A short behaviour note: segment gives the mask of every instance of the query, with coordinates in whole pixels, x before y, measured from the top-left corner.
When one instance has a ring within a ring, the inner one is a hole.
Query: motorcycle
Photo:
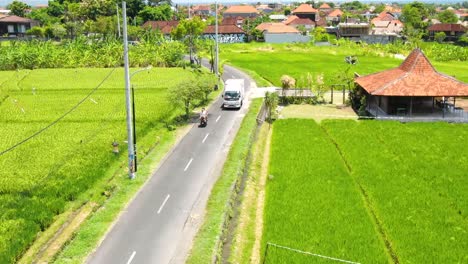
[[[207,117],[207,116],[202,115],[200,118],[200,126],[206,126],[207,124],[207,120],[208,122]]]

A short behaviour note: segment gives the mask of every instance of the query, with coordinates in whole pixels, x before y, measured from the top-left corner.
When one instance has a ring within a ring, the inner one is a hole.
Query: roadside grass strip
[[[204,222],[196,236],[190,254],[186,263],[191,263],[195,264],[204,263],[210,263],[215,259],[220,260],[222,245],[221,239],[231,213],[234,194],[237,191],[235,186],[239,181],[246,169],[248,154],[251,147],[255,131],[257,125],[256,118],[262,103],[262,98],[253,99],[248,113],[244,118],[231,147],[221,175],[215,184],[211,192],[207,205],[205,218]]]
[[[276,248],[265,252],[267,243],[272,243],[307,252],[354,262],[369,263],[386,263],[391,262],[390,256],[386,253],[384,243],[378,233],[371,216],[366,209],[364,200],[335,147],[318,124],[314,120],[294,119],[285,119],[274,122],[273,129],[269,176],[266,188],[266,196],[262,254],[266,256],[265,263],[315,263],[324,259]]]
[[[268,155],[265,150],[270,129],[269,128],[270,124],[264,123],[261,127],[256,140],[252,148],[252,161],[250,164],[248,174],[248,178],[245,184],[245,189],[242,197],[238,222],[234,232],[231,250],[229,258],[229,263],[250,263],[254,262],[253,252],[256,241],[256,237],[262,234],[256,234],[257,225],[261,225],[256,220],[263,217],[262,210],[259,210],[258,205],[260,192],[264,187],[262,180],[264,180],[265,175],[262,175],[264,158]]]
[[[401,263],[468,263],[468,223],[467,219],[468,209],[468,124],[430,123],[408,123],[369,121],[363,122],[328,120],[322,122],[322,125],[337,143],[352,170],[352,174],[364,188],[373,207]]]

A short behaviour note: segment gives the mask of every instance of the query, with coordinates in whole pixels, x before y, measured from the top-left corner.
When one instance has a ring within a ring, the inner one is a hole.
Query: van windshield
[[[241,96],[240,95],[239,92],[235,91],[226,91],[224,96],[228,99],[228,98],[237,99]]]

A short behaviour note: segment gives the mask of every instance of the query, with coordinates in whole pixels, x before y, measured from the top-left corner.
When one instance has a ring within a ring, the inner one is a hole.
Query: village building
[[[34,20],[13,15],[0,15],[0,36],[7,35],[10,37],[22,37],[27,33],[25,32],[35,26],[39,26],[39,22]]]
[[[366,96],[366,109],[369,113],[377,118],[427,120],[432,120],[443,119],[460,122],[468,122],[468,115],[463,108],[457,107],[456,102],[457,98],[468,96],[468,84],[457,80],[453,77],[437,72],[420,49],[415,49],[403,62],[399,67],[368,75],[355,78],[355,82],[358,86],[363,96]]]
[[[246,32],[240,28],[234,25],[219,25],[218,28],[218,42],[221,43],[241,43],[245,42],[246,38]],[[214,25],[208,25],[204,30],[203,34],[203,38],[215,40],[216,36],[216,30]]]
[[[197,6],[193,6],[190,11],[191,15],[194,16],[206,17],[214,14],[214,13],[211,9],[210,5],[195,5]]]
[[[327,14],[328,13],[332,11],[333,9],[326,3],[324,3],[317,9],[321,12],[323,12]]]
[[[435,35],[440,32],[444,32],[446,36],[445,40],[450,41],[457,41],[459,37],[460,37],[467,32],[467,28],[464,26],[460,24],[455,24],[439,23],[441,24],[436,24],[432,25],[428,28],[429,34],[429,38],[433,40],[434,40]]]
[[[392,13],[385,11],[381,13],[376,17],[371,20],[372,29],[371,34],[378,35],[398,35],[402,32],[404,27],[403,23],[399,20]]]
[[[332,25],[336,25],[340,23],[341,19],[342,15],[343,17],[343,12],[339,9],[335,9],[326,16],[326,21]]]
[[[223,16],[224,18],[231,17],[256,18],[259,14],[259,12],[255,7],[248,5],[237,5],[235,6],[231,6],[226,10],[224,11]]]
[[[160,32],[164,35],[170,35],[171,32],[173,28],[177,27],[177,26],[179,23],[179,21],[174,20],[172,21],[147,21],[141,26],[144,28],[149,28],[153,30],[156,30]]]
[[[318,10],[313,8],[311,5],[307,4],[301,4],[300,6],[293,10],[291,14],[296,16],[302,19],[309,19],[313,21],[316,21],[318,18]]]
[[[285,43],[302,42],[306,42],[310,41],[310,36],[306,36],[302,35],[300,31],[295,28],[291,26],[286,25],[282,23],[278,23],[264,22],[257,26],[256,29],[262,32],[264,39],[266,43]]]

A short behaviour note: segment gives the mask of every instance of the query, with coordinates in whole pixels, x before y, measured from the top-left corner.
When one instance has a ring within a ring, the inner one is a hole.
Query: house
[[[202,17],[208,17],[206,16],[212,15],[212,13],[210,5],[197,5],[193,7],[192,7],[190,11],[192,15],[194,15]]]
[[[369,24],[367,23],[341,23],[339,24],[338,25],[339,37],[360,37],[363,35],[369,35],[370,29]]]
[[[448,41],[456,41],[461,36],[465,33],[467,32],[467,28],[460,24],[455,24],[439,23],[441,24],[436,24],[432,25],[428,28],[429,34],[429,38],[433,40],[436,34],[440,32],[441,32],[445,33],[447,42]]]
[[[313,21],[314,21],[318,19],[318,10],[315,9],[308,4],[301,4],[301,5],[292,11],[292,15],[294,15],[300,18],[307,18],[312,20]]]
[[[371,20],[372,30],[372,34],[377,35],[399,35],[402,31],[404,27],[403,23],[399,20],[391,13],[387,11],[383,11],[376,17]]]
[[[273,21],[284,21],[288,18],[284,15],[280,14],[275,14],[277,15],[270,15],[269,18]]]
[[[240,16],[236,17],[226,17],[222,19],[221,25],[236,25],[238,27],[242,27],[242,26],[244,22],[245,18],[244,18]]]
[[[235,25],[218,25],[218,39],[219,43],[241,43],[245,42],[246,38],[246,32],[240,28]],[[215,40],[216,36],[216,30],[214,25],[208,25],[202,34],[204,39],[211,39]]]
[[[286,25],[283,23],[278,23],[264,22],[257,26],[256,29],[262,32],[266,43],[287,43],[302,42],[306,42],[310,41],[310,36],[306,36],[302,35],[300,31],[295,28],[291,26]]]
[[[342,15],[343,17],[343,12],[339,9],[335,9],[326,16],[326,21],[331,23],[332,25],[336,25],[340,23],[341,19]]]
[[[223,16],[224,18],[231,17],[240,17],[238,16],[245,18],[254,18],[258,16],[259,15],[259,11],[254,7],[249,5],[238,5],[234,6],[230,6],[227,10],[224,11]]]
[[[269,14],[273,12],[274,10],[275,9],[271,8],[266,4],[259,4],[261,5],[257,5],[256,8],[258,11],[264,14]]]
[[[32,27],[40,25],[39,24],[39,22],[34,20],[13,15],[10,15],[6,16],[0,17],[0,36],[6,35],[11,36],[24,36],[27,30],[31,29]]]
[[[456,97],[468,97],[468,84],[457,80],[450,76],[437,72],[420,49],[415,49],[411,53],[402,63],[399,67],[368,75],[355,78],[355,82],[366,99],[366,110],[376,117],[396,117],[394,116],[443,118],[452,117],[456,119],[462,117],[468,121],[468,115],[464,114],[462,109],[456,107]]]
[[[332,9],[327,3],[323,3],[318,9],[320,12],[328,13],[333,10]]]
[[[315,27],[322,26],[322,27],[326,26],[326,22],[324,19],[320,19],[317,21],[312,20],[309,18],[301,18],[294,15],[293,15],[287,18],[287,20],[283,22],[286,25],[295,27],[295,28],[300,30],[302,28],[301,27],[309,31],[313,30]]]
[[[177,27],[177,26],[179,22],[174,20],[172,21],[149,21],[145,22],[142,26],[144,28],[149,28],[151,29],[160,31],[163,35],[170,35],[171,32],[173,28]]]

